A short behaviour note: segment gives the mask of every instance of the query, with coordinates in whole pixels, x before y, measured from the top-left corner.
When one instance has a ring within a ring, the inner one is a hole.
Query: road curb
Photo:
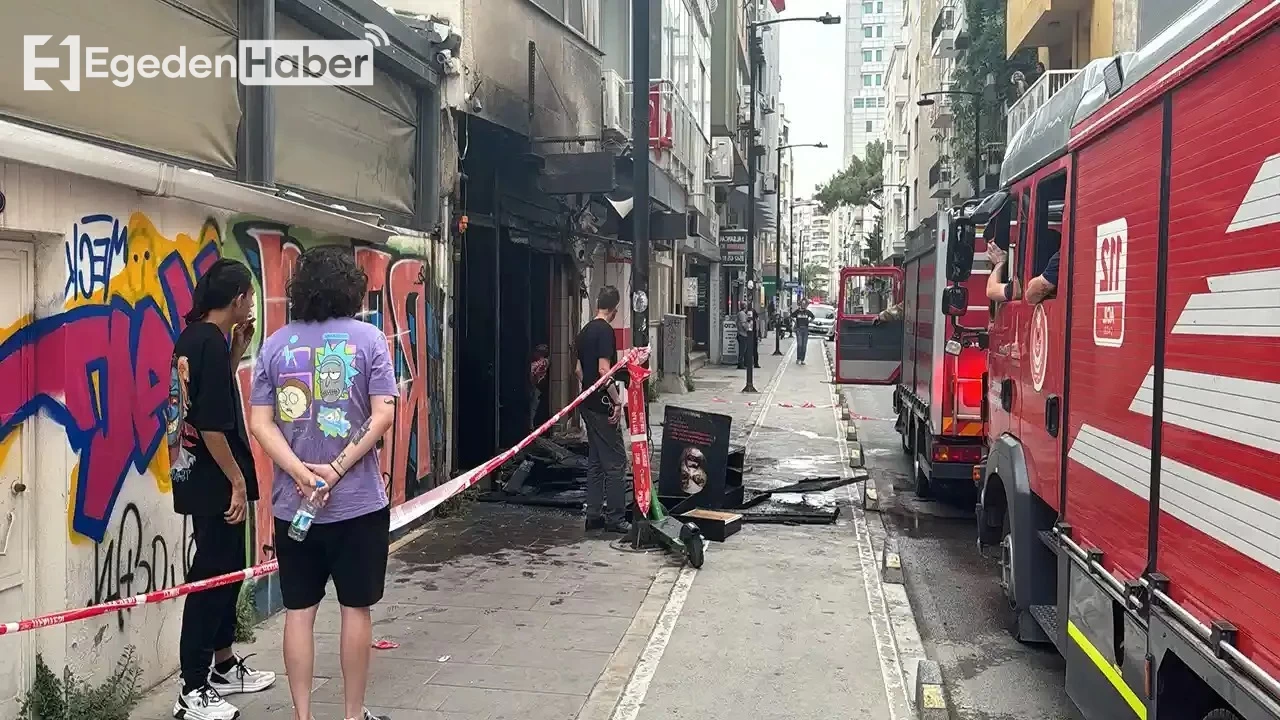
[[[887,537],[882,549],[880,564],[882,582],[888,584],[905,585],[905,579],[902,568],[901,559],[895,539]]]
[[[948,720],[948,711],[941,669],[938,663],[930,660],[919,660],[917,664],[914,700],[917,720]]]

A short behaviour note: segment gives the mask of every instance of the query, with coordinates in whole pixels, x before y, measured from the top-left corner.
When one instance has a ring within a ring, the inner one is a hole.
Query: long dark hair
[[[354,317],[360,312],[366,293],[368,281],[366,273],[355,263],[352,251],[348,248],[337,246],[320,246],[304,252],[288,284],[287,293],[292,318],[304,322],[320,322],[334,318]]]
[[[240,262],[228,259],[219,259],[198,280],[194,291],[192,309],[184,316],[187,322],[192,323],[204,320],[211,311],[228,307],[238,297],[252,290],[252,277],[248,268]]]

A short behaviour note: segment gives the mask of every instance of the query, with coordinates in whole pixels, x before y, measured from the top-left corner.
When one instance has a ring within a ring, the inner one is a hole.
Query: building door
[[[13,429],[0,443],[0,616],[6,623],[34,615],[33,559],[31,533],[34,510],[32,464],[33,459],[31,427]],[[26,244],[0,241],[0,327],[12,327],[23,317],[33,313],[32,248]],[[16,717],[35,663],[32,633],[22,633],[4,640],[6,651],[0,654],[0,717]],[[17,382],[28,388],[34,385],[34,365],[29,360],[18,363],[21,378],[6,378],[5,382]],[[7,426],[11,417],[0,417],[0,427]],[[28,352],[24,347],[14,352]]]

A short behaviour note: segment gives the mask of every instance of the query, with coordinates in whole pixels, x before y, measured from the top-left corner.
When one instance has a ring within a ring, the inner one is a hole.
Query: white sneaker
[[[274,672],[255,670],[247,666],[245,662],[252,655],[243,657],[236,657],[236,665],[228,672],[224,674],[212,668],[209,677],[209,684],[221,695],[230,695],[240,693],[254,693],[262,691],[272,686],[275,682],[277,677]]]
[[[179,696],[175,703],[173,710],[173,716],[179,720],[238,720],[240,713],[237,708],[223,699],[217,691],[211,687],[204,687]]]
[[[351,719],[347,720],[391,720],[389,716],[375,715],[366,708],[364,707],[361,718]]]

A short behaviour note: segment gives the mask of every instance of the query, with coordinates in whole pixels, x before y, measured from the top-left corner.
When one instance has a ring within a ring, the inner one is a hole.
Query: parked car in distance
[[[824,304],[812,304],[807,307],[813,313],[814,317],[810,324],[810,333],[829,340],[833,339],[834,335],[836,316],[836,311],[833,306]]]

